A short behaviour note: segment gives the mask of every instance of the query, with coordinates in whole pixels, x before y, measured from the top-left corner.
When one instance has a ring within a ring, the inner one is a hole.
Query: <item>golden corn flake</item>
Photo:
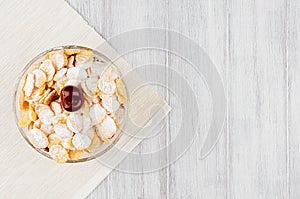
[[[72,160],[79,160],[82,156],[84,154],[84,150],[70,150],[69,153],[69,158]]]
[[[59,163],[63,163],[68,162],[66,161],[70,158],[69,157],[67,150],[60,145],[54,145],[49,148],[49,153],[54,160]]]
[[[20,110],[20,117],[18,122],[18,126],[21,128],[24,128],[28,126],[31,122],[31,121],[29,117],[29,110],[27,109],[23,110]]]

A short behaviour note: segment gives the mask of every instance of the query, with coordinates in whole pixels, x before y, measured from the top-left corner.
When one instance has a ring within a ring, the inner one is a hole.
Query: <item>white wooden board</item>
[[[204,161],[197,158],[201,150],[197,144],[200,140],[196,141],[189,151],[179,160],[171,166],[159,171],[142,175],[134,175],[115,171],[92,192],[89,198],[100,198],[104,196],[108,198],[162,198],[280,198],[289,198],[296,199],[300,197],[300,171],[299,102],[299,57],[300,47],[299,25],[300,2],[296,0],[241,0],[207,1],[192,0],[186,1],[172,0],[158,1],[134,0],[129,2],[120,0],[90,0],[86,1],[74,0],[68,0],[97,31],[103,34],[108,38],[136,28],[151,27],[169,28],[188,36],[205,49],[216,65],[222,77],[228,98],[228,110],[225,127],[221,138],[216,148]],[[191,72],[183,62],[165,54],[165,62],[174,67],[180,68],[187,73]],[[127,60],[134,64],[149,60],[138,54]],[[167,121],[169,127],[175,125],[178,121],[172,111]],[[165,132],[168,136],[166,142],[171,140],[173,131],[166,127]],[[150,151],[149,147],[143,146],[134,152],[140,153]],[[161,57],[153,53],[153,62],[162,63]],[[197,89],[204,90],[203,85],[197,81]],[[206,114],[210,114],[208,110],[204,110]],[[168,102],[173,105],[171,98]],[[210,99],[202,99],[206,102]]]

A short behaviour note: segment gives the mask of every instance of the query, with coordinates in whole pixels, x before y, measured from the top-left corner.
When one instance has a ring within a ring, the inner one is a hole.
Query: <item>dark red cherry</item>
[[[84,101],[82,91],[78,87],[72,86],[65,86],[61,91],[61,96],[60,94],[61,100],[61,102],[64,109],[69,112],[73,112],[79,110],[82,106]]]

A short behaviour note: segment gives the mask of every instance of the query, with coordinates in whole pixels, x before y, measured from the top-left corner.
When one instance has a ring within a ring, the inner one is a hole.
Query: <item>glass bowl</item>
[[[102,143],[101,147],[94,149],[92,153],[89,149],[82,149],[78,150],[66,149],[69,156],[70,152],[80,151],[82,155],[78,158],[69,159],[65,162],[69,163],[84,162],[98,157],[102,155],[112,148],[120,138],[122,134],[122,130],[128,113],[128,100],[126,85],[121,79],[121,75],[120,71],[107,57],[93,49],[81,46],[68,46],[64,46],[56,47],[41,53],[31,60],[22,71],[15,89],[13,106],[17,125],[21,134],[30,146],[32,147],[42,155],[51,159],[56,159],[50,154],[48,146],[44,148],[38,148],[33,145],[30,140],[27,133],[29,134],[30,128],[34,128],[35,122],[40,119],[38,115],[36,121],[32,121],[27,127],[21,127],[17,124],[21,117],[21,106],[19,102],[20,96],[23,92],[24,78],[41,64],[46,59],[50,59],[49,56],[52,52],[69,52],[67,56],[68,58],[68,63],[72,63],[78,67],[82,67],[85,71],[89,70],[88,63],[96,69],[99,67],[104,71],[112,68],[119,75],[117,79],[123,83],[123,95],[127,102],[120,103],[116,112],[110,111],[102,106],[103,100],[101,91],[97,85],[99,103],[106,112],[105,118],[108,117],[113,118],[117,127],[113,137],[108,139],[102,139],[99,135],[98,129],[106,129],[101,127],[101,123],[94,126],[95,131],[94,136],[98,137]],[[82,64],[78,64],[76,51],[85,52],[92,52],[92,62],[87,63],[86,65]],[[75,86],[81,89],[84,96],[84,102],[90,101],[89,98],[81,87],[82,79],[80,84]],[[54,134],[55,130],[50,130],[50,132],[43,131],[49,141],[49,135]],[[62,104],[60,103],[63,113],[70,114],[70,115],[78,112],[68,112],[64,109]],[[118,100],[118,86],[116,86],[116,92],[111,96]],[[58,96],[57,102],[61,102],[61,93],[57,92]],[[75,58],[73,62],[69,61],[71,55]],[[98,78],[101,78],[105,76],[105,71],[103,76],[98,74]],[[36,106],[38,102],[32,103],[32,107]],[[90,74],[88,71],[88,79],[92,73],[90,68]],[[95,137],[90,136],[91,143]],[[71,138],[70,145],[74,146]],[[72,138],[76,133],[72,132]],[[50,88],[46,85],[45,90]],[[119,118],[117,119],[117,114],[119,114]],[[100,135],[105,133],[101,131]],[[112,80],[116,83],[116,79]],[[87,132],[79,132],[84,134]],[[62,146],[62,142],[58,144]],[[55,80],[53,84],[57,83]],[[96,104],[93,101],[92,104]],[[74,54],[72,55],[73,50]]]

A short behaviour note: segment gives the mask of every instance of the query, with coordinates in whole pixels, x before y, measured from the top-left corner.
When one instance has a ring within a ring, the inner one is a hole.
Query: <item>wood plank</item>
[[[286,37],[285,27],[286,19],[286,14],[285,1],[281,0],[272,1],[249,1],[231,0],[229,5],[230,29],[230,57],[228,77],[229,101],[229,145],[230,160],[229,171],[229,198],[288,198],[287,178],[286,129],[287,118],[286,117],[287,95],[286,84],[287,80],[286,69],[286,51],[285,47]]]
[[[290,194],[290,198],[300,198],[300,158],[300,147],[299,143],[300,137],[299,133],[300,127],[299,119],[300,117],[299,101],[300,93],[300,77],[299,79],[300,71],[300,54],[299,56],[300,48],[300,24],[299,20],[300,14],[300,2],[296,0],[287,1],[287,10],[288,14],[287,23],[287,32],[288,36],[287,41],[287,57],[288,75],[289,79],[288,84],[288,94],[289,98],[288,105],[288,115],[289,123],[288,129],[289,135],[288,139],[289,159],[288,165],[290,170],[289,175]]]
[[[227,184],[226,170],[227,166],[226,155],[226,131],[224,131],[217,146],[206,159],[202,160],[200,155],[202,142],[204,138],[203,133],[208,131],[212,114],[212,107],[210,95],[203,79],[195,74],[195,70],[185,61],[173,55],[169,54],[169,61],[168,66],[177,71],[184,77],[191,86],[198,102],[200,110],[199,114],[200,130],[196,139],[189,150],[174,164],[170,166],[170,182],[169,186],[170,194],[170,198],[226,198],[227,192]],[[194,41],[207,52],[216,66],[226,87],[227,69],[226,71],[227,61],[227,46],[226,41],[227,35],[226,1],[169,1],[169,29],[178,31]],[[171,128],[196,116],[192,111],[190,116],[181,121],[176,112],[170,112],[170,142],[176,137],[176,128]],[[170,75],[168,81],[174,84],[182,90],[182,94],[180,97],[189,99],[193,97],[191,94],[187,95],[184,85],[180,82],[174,82],[175,78]],[[176,102],[172,98],[169,102],[173,107],[176,107]],[[193,53],[191,49],[183,49]]]

